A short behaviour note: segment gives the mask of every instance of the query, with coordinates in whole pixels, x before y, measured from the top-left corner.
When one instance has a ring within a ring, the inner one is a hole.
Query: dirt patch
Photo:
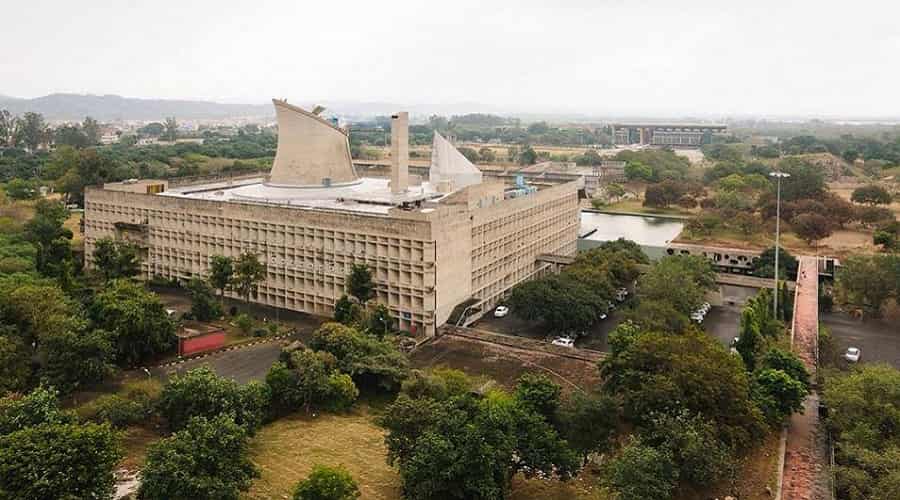
[[[410,360],[413,367],[422,369],[443,366],[462,370],[472,375],[489,377],[510,390],[522,374],[529,372],[538,372],[545,373],[567,390],[589,390],[597,386],[600,380],[596,363],[537,351],[529,351],[448,335],[444,335],[422,346],[412,353]]]

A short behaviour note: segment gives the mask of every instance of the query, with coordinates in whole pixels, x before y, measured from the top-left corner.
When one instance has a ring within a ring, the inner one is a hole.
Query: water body
[[[648,256],[655,259],[662,256],[665,248],[682,230],[684,226],[684,222],[674,219],[650,216],[606,214],[582,211],[581,216],[581,225],[578,244],[579,250],[585,250],[597,246],[603,242],[623,238],[634,241],[643,247]]]

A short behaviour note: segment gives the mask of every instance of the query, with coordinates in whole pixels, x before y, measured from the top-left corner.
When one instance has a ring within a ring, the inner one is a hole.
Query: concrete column
[[[391,127],[391,179],[390,184],[392,193],[397,194],[406,192],[408,188],[408,162],[409,155],[408,138],[409,134],[408,127],[408,112],[399,112],[392,116]]]

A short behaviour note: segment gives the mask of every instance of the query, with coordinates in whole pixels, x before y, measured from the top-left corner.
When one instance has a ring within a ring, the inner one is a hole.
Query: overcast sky
[[[382,1],[330,0],[162,0],[144,1],[0,0],[4,15],[0,70],[0,94],[30,98],[55,92],[106,93],[134,97],[208,99],[232,102],[262,103],[271,97],[285,97],[293,101],[381,101],[408,105],[474,103],[512,112],[582,112],[587,114],[829,116],[900,117],[900,3],[888,0],[757,0],[745,1],[597,0],[549,1],[509,0]]]

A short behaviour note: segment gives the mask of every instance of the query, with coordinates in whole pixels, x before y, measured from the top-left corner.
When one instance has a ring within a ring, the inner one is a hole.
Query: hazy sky
[[[286,97],[293,101],[383,101],[407,105],[473,103],[510,111],[713,115],[900,116],[900,4],[891,0],[744,1],[598,0],[591,1],[455,0],[436,1],[274,0],[124,0],[0,0],[0,10],[4,15],[0,70],[0,94],[31,98],[53,92],[108,93],[134,97],[185,98],[260,103],[271,97]]]

